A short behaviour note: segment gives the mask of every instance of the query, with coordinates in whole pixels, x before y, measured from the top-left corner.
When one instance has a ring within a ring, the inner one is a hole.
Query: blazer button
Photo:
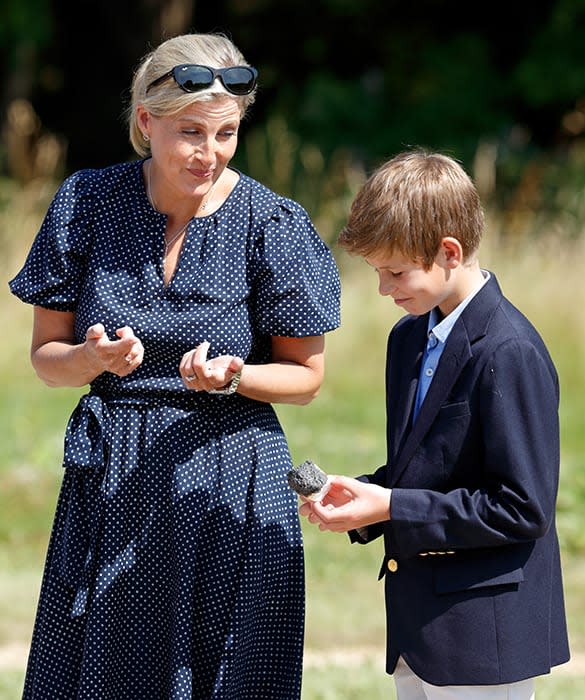
[[[392,558],[388,560],[387,565],[388,570],[392,573],[395,573],[398,569],[398,564],[396,560]]]

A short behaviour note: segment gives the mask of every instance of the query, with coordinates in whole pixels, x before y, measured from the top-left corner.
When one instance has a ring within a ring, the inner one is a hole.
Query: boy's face
[[[430,269],[425,270],[422,264],[404,256],[400,253],[376,253],[365,258],[366,262],[377,270],[379,281],[379,293],[384,296],[391,296],[396,304],[409,313],[415,315],[423,315],[438,305],[444,316],[450,313],[461,301],[456,293],[453,270],[446,262],[443,250],[437,256]]]

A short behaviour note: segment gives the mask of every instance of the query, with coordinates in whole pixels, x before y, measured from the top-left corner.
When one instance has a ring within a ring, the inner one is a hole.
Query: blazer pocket
[[[524,581],[524,571],[521,565],[511,568],[509,566],[509,562],[499,562],[495,560],[481,561],[475,558],[473,561],[457,560],[457,555],[450,557],[442,557],[434,570],[434,584],[435,592],[439,595],[491,587],[517,585]]]
[[[440,409],[438,415],[438,420],[451,420],[463,416],[469,416],[471,412],[470,413],[469,401],[461,401],[459,402],[443,404]]]

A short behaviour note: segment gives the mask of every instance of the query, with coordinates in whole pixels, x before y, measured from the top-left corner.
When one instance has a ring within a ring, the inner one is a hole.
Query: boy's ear
[[[449,268],[454,268],[463,263],[463,250],[461,244],[457,238],[449,236],[450,237],[444,237],[441,242],[441,251],[443,254],[445,262]]]

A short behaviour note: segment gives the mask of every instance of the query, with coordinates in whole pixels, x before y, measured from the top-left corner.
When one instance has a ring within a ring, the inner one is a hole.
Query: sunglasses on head
[[[196,92],[210,87],[218,77],[226,90],[235,95],[246,95],[251,93],[257,84],[258,72],[255,68],[247,66],[233,66],[222,68],[212,68],[207,66],[195,64],[182,64],[175,67],[149,84],[147,88],[146,93],[152,88],[172,77],[180,88],[184,91],[190,93]]]

